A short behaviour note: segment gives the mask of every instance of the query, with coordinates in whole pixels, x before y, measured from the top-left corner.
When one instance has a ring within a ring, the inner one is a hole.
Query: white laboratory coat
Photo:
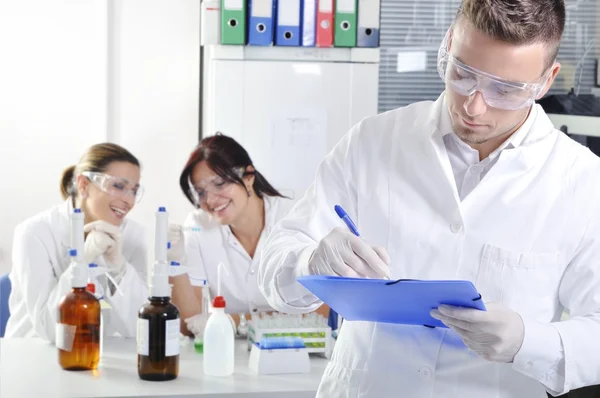
[[[6,329],[5,337],[21,337],[38,336],[52,342],[55,342],[55,327],[57,319],[58,305],[63,296],[71,290],[70,272],[65,272],[70,264],[68,250],[70,245],[69,232],[69,218],[72,208],[69,200],[61,204],[28,219],[17,226],[14,233],[12,269],[9,276],[12,286],[11,294],[9,300],[10,316]],[[146,281],[147,267],[147,249],[145,244],[143,227],[131,220],[125,220],[121,227],[123,239],[123,254],[127,262],[124,275],[119,285],[124,294],[111,294],[105,285],[105,299],[112,307],[104,321],[105,332],[110,335],[116,332],[125,337],[135,337],[137,317],[137,313],[148,297],[148,290]],[[105,266],[104,258],[100,257],[97,261],[99,266]],[[107,281],[103,276],[100,281]]]
[[[391,278],[471,280],[487,302],[500,301],[521,315],[525,324],[525,340],[513,364],[489,363],[466,348],[453,330],[364,322],[345,322],[319,388],[318,397],[521,398],[545,398],[545,389],[557,395],[585,385],[600,384],[600,171],[600,160],[587,149],[555,129],[540,106],[522,145],[502,151],[495,165],[469,195],[461,201],[438,123],[442,112],[446,112],[442,97],[435,102],[421,102],[366,119],[355,126],[322,162],[313,185],[285,219],[275,227],[263,252],[258,283],[274,309],[295,313],[313,310],[321,303],[294,279],[306,272],[308,257],[320,239],[341,223],[332,208],[336,203],[345,208],[367,242],[386,247],[391,257]],[[560,323],[563,308],[570,310],[571,318]]]
[[[244,313],[253,313],[273,310],[259,289],[257,283],[257,270],[262,249],[274,225],[285,216],[291,207],[291,200],[285,198],[264,196],[265,224],[253,257],[251,257],[233,234],[229,226],[220,224],[201,209],[189,213],[184,225],[190,227],[199,227],[199,231],[185,231],[186,251],[186,265],[191,268],[188,273],[192,286],[202,286],[202,281],[207,280],[212,298],[217,295],[218,273],[218,264],[222,262],[227,270],[227,274],[222,275],[222,294],[226,301],[226,312],[235,314]]]

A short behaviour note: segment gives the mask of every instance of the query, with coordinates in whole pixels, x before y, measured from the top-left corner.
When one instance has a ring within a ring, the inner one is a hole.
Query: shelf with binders
[[[203,0],[202,5],[201,42],[203,46],[219,44],[223,45],[257,47],[347,48],[378,48],[380,44],[380,0]]]

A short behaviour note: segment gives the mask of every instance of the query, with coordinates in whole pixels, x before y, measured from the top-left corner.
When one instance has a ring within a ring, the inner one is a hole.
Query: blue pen
[[[342,207],[338,205],[335,205],[334,209],[339,217],[343,220],[353,234],[359,237],[360,235],[358,231],[356,226]]]
[[[345,223],[348,227],[352,233],[358,237],[360,237],[360,235],[356,226],[342,207],[338,205],[335,205],[334,208],[337,214]],[[389,280],[390,278],[387,276],[383,276],[383,279]]]

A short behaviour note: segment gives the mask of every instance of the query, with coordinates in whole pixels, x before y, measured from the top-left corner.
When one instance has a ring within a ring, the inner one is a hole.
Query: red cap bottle
[[[95,284],[91,283],[88,283],[86,288],[90,293],[95,294]]]
[[[213,301],[213,307],[216,308],[225,308],[226,306],[226,302],[223,296],[216,296]]]

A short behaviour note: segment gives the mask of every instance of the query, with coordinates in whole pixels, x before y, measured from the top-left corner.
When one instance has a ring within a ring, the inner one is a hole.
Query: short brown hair
[[[110,143],[102,143],[91,146],[81,158],[78,164],[67,167],[62,174],[60,182],[60,189],[63,200],[70,197],[74,199],[77,195],[74,178],[84,172],[105,172],[111,163],[117,161],[130,163],[139,167],[140,164],[137,158],[124,148],[116,144]]]
[[[524,45],[536,43],[545,43],[549,49],[547,63],[548,67],[555,61],[565,25],[565,6],[563,0],[462,0],[457,16],[457,21],[462,17],[469,21],[476,29],[495,39],[517,45]]]

